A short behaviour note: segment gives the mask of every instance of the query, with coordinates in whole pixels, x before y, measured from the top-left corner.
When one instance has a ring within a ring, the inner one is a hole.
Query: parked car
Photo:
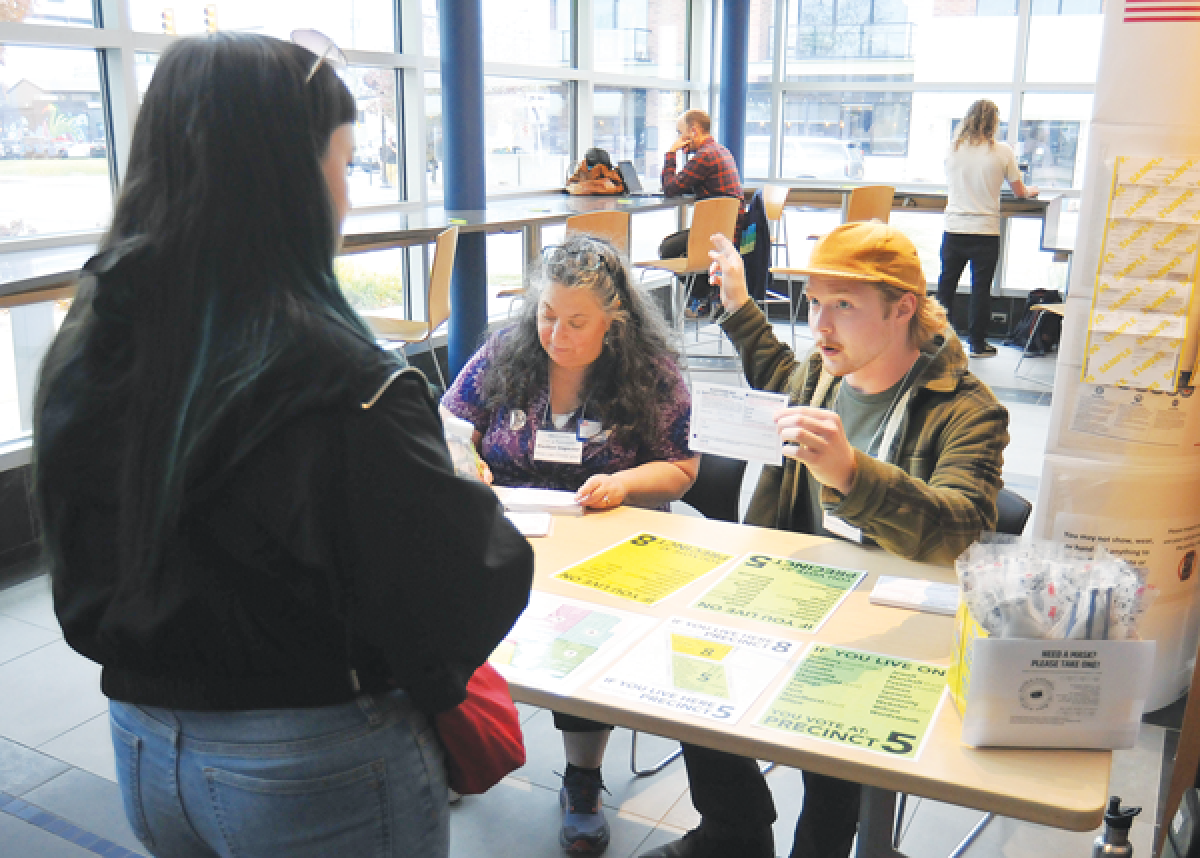
[[[815,179],[844,179],[861,180],[864,175],[864,164],[861,150],[853,142],[827,138],[785,137],[783,145],[782,173],[784,177]]]

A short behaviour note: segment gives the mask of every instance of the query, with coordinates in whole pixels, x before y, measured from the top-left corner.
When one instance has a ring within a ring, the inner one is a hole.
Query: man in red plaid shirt
[[[691,193],[699,200],[719,196],[727,196],[743,200],[743,191],[736,162],[727,148],[717,142],[710,134],[711,120],[705,110],[693,109],[682,114],[677,123],[678,138],[666,151],[661,175],[662,191],[665,196],[677,196]],[[660,243],[659,258],[678,258],[686,255],[689,231],[684,230],[668,236]],[[707,315],[711,306],[711,290],[706,275],[699,275],[693,286],[693,294],[699,297],[689,314]],[[690,157],[682,170],[677,170],[677,152],[681,149],[689,153]]]

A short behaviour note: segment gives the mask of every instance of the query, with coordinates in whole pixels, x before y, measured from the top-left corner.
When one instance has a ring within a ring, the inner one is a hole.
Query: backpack
[[[1029,354],[1046,354],[1056,349],[1060,339],[1062,318],[1055,314],[1032,309],[1035,305],[1063,303],[1062,295],[1057,290],[1035,289],[1029,292],[1023,313],[1014,329],[1003,343],[1025,349],[1027,345]],[[1036,324],[1038,335],[1034,342],[1029,342],[1029,338]],[[1044,316],[1040,324],[1037,324],[1039,316]]]
[[[619,172],[610,168],[601,163],[589,166],[587,159],[583,159],[574,173],[567,179],[566,190],[571,195],[610,195],[624,193],[626,189],[624,181]]]

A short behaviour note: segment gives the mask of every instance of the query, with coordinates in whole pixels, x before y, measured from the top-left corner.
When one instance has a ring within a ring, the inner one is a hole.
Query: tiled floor
[[[81,858],[94,855],[125,856],[144,853],[126,824],[116,783],[104,698],[98,690],[99,668],[71,651],[61,638],[45,576],[0,590],[0,857],[8,858]],[[563,765],[561,742],[547,711],[521,706],[529,755],[527,765],[484,796],[467,798],[451,810],[452,854],[461,858],[484,856],[558,857],[558,777]],[[675,762],[657,776],[638,780],[629,773],[630,731],[616,730],[605,762],[606,808],[614,830],[609,855],[625,858],[677,837],[698,822],[688,796],[682,762]],[[1011,440],[1004,473],[1009,486],[1032,499],[1036,494],[1049,416],[1049,388],[1012,377],[1017,352],[1002,348],[996,359],[972,361],[972,369],[990,384],[1011,411]],[[1148,810],[1132,831],[1136,854],[1148,856],[1166,751],[1174,747],[1175,730],[1146,724],[1136,749],[1116,753],[1111,791]],[[1077,857],[1089,856],[1094,833],[1066,833],[1000,818],[992,823],[967,853],[975,858]],[[910,804],[902,849],[911,856],[946,856],[980,817],[980,812],[916,799]],[[775,830],[777,851],[786,856],[803,792],[799,772],[777,767],[768,777],[780,815]],[[671,741],[643,735],[639,740],[639,757],[643,766],[676,746]],[[1040,358],[1022,369],[1048,381],[1053,374],[1053,358]],[[735,372],[704,373],[703,378],[737,383]],[[748,472],[743,494],[747,496],[756,476]],[[808,342],[806,329],[797,338],[801,350]]]

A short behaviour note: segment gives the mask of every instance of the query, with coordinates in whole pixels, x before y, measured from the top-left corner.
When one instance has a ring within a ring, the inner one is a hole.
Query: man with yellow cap
[[[984,531],[994,529],[1009,415],[989,389],[969,372],[967,357],[937,301],[929,297],[916,248],[898,229],[879,223],[842,224],[816,244],[806,270],[809,325],[816,346],[802,359],[774,336],[770,323],[748,295],[740,255],[724,236],[713,236],[711,279],[718,280],[724,311],[721,324],[739,352],[747,380],[754,389],[789,393],[789,406],[775,417],[787,456],[782,466],[765,467],[746,515],[746,523],[875,544],[905,558],[948,565]],[[777,817],[769,789],[754,760],[685,744],[684,751],[693,801],[703,824],[681,839],[644,854],[641,858],[767,858],[775,855],[771,826]],[[860,785],[805,771],[804,803],[790,858],[846,858],[857,830]]]

